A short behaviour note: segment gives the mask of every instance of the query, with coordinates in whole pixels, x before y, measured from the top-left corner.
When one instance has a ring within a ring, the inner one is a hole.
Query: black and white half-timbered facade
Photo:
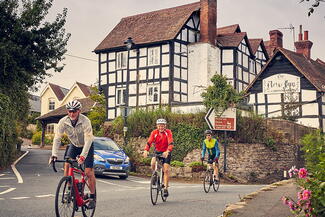
[[[123,106],[127,105],[131,110],[135,108],[155,108],[161,105],[169,105],[174,111],[179,110],[183,112],[193,112],[203,109],[201,93],[210,83],[211,77],[216,73],[220,73],[226,76],[231,84],[239,91],[244,90],[255,77],[268,58],[262,39],[252,48],[246,34],[241,32],[238,24],[216,30],[216,0],[203,0],[199,2],[123,18],[120,22],[95,49],[95,53],[98,54],[98,67],[99,85],[105,94],[107,106],[107,119],[111,120],[122,114]],[[129,52],[124,43],[130,36],[134,44]],[[219,33],[220,29],[224,31]]]
[[[295,42],[296,52],[290,51],[283,48],[277,48],[272,57],[266,64],[264,68],[246,90],[249,94],[249,102],[253,107],[257,114],[263,115],[268,118],[280,118],[287,114],[295,117],[297,123],[312,127],[319,128],[324,130],[325,120],[325,63],[318,59],[315,61],[310,58],[310,51],[312,44],[308,39],[308,32],[305,30],[305,37],[303,41],[301,32],[299,36],[299,41]]]

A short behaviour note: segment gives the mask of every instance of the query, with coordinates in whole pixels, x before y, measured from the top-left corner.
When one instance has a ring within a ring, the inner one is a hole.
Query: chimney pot
[[[303,40],[302,31],[302,25],[300,25],[299,28],[298,41],[302,41]]]
[[[308,39],[308,31],[304,31],[304,40],[307,41]]]
[[[216,11],[217,5],[216,0],[200,0],[200,41],[202,42],[209,43],[213,45],[215,45],[216,37],[216,28],[217,20]]]

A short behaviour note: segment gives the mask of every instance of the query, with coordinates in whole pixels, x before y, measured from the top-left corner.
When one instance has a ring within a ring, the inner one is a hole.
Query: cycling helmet
[[[212,135],[214,133],[210,130],[205,130],[204,134],[207,135],[207,134]]]
[[[73,100],[69,102],[66,104],[66,109],[69,110],[80,110],[82,106],[81,107],[81,103],[77,100]]]
[[[156,124],[167,124],[167,121],[164,119],[158,119],[156,122]]]

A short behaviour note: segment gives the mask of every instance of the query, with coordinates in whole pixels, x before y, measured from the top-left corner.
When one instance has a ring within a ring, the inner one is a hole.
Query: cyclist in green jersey
[[[218,142],[217,139],[213,138],[212,139],[212,134],[213,134],[211,130],[206,130],[205,133],[206,139],[203,141],[202,146],[202,152],[201,159],[203,162],[205,155],[205,153],[208,152],[208,162],[213,162],[212,167],[213,165],[215,179],[218,180],[218,175],[217,175],[219,171],[218,170],[218,159],[220,155],[220,151],[218,146]]]

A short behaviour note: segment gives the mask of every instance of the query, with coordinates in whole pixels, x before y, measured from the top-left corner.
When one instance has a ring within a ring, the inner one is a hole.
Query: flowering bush
[[[294,165],[288,172],[290,177],[297,177],[297,182],[301,187],[301,191],[297,195],[297,201],[291,198],[286,196],[282,198],[283,203],[289,207],[295,216],[300,216],[313,217],[324,216],[325,212],[325,182],[322,182],[316,178],[308,176],[308,171],[304,168],[297,169]]]

